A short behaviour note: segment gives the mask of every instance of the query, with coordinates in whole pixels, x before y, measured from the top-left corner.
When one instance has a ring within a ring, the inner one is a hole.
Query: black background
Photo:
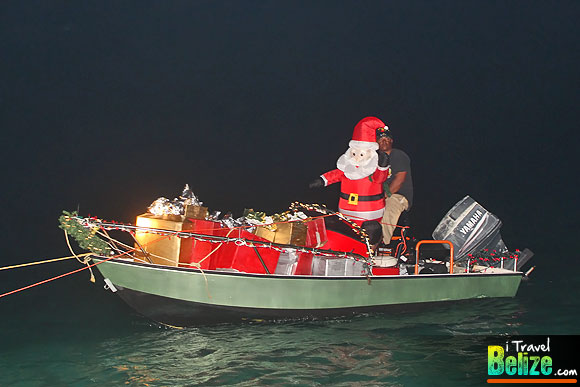
[[[156,197],[178,197],[186,182],[211,210],[232,211],[239,216],[245,207],[272,213],[284,211],[295,200],[325,204],[336,209],[338,187],[314,191],[306,188],[312,179],[335,166],[336,159],[347,149],[354,125],[365,116],[374,115],[385,121],[395,134],[395,144],[411,156],[416,194],[412,217],[417,236],[428,237],[447,210],[467,193],[503,221],[502,236],[510,249],[533,247],[537,241],[578,234],[577,176],[578,36],[578,2],[511,1],[312,2],[306,1],[83,1],[3,1],[0,5],[0,118],[2,133],[2,263],[14,263],[69,254],[56,221],[63,209],[131,223]]]

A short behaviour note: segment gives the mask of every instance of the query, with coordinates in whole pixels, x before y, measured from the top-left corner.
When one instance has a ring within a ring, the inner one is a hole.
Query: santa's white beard
[[[341,156],[340,157],[337,162],[337,168],[343,172],[348,179],[355,180],[361,179],[370,175],[375,172],[378,166],[378,154],[372,151],[370,159],[364,160],[358,164],[356,162],[353,158],[349,149],[346,153]]]

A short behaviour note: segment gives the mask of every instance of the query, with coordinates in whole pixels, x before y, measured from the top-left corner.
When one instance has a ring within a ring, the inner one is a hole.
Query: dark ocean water
[[[577,297],[580,282],[568,263],[576,257],[564,255],[565,251],[554,251],[547,243],[544,249],[538,248],[532,262],[537,267],[529,279],[523,283],[514,299],[476,300],[471,302],[436,305],[422,310],[393,314],[366,315],[321,321],[295,321],[237,324],[181,329],[162,328],[137,315],[112,293],[103,289],[100,275],[96,284],[90,283],[86,272],[0,299],[1,322],[0,384],[8,386],[100,386],[277,385],[322,385],[447,386],[486,385],[487,349],[484,340],[497,337],[500,343],[504,335],[555,335],[579,333],[580,304]],[[29,283],[35,269],[28,277],[21,273],[17,285],[4,277],[12,288]],[[77,267],[74,263],[56,264],[55,272],[63,272]]]

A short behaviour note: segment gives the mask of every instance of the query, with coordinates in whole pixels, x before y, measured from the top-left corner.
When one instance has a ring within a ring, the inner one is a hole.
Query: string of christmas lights
[[[311,211],[315,211],[324,214],[331,215],[335,215],[348,224],[352,227],[352,228],[366,245],[369,258],[373,256],[373,252],[370,244],[370,240],[368,235],[365,229],[361,227],[353,221],[347,218],[346,216],[339,212],[335,212],[327,209],[326,206],[317,204],[306,204],[299,202],[293,202],[290,207],[290,209],[297,212],[300,207]]]
[[[133,234],[137,232],[150,233],[166,237],[190,238],[200,241],[214,243],[233,243],[239,246],[243,246],[261,248],[269,248],[281,252],[295,252],[312,253],[321,256],[337,258],[347,258],[362,262],[368,267],[369,261],[366,257],[354,253],[334,251],[302,246],[290,245],[262,241],[250,240],[238,237],[229,237],[217,236],[186,231],[177,231],[160,229],[134,225],[115,221],[105,221],[96,217],[80,217],[75,213],[62,212],[65,214],[61,217],[69,229],[73,228],[74,223],[79,230],[83,229],[90,234],[92,243],[88,244],[83,242],[82,248],[88,249],[99,255],[110,255],[111,249],[107,242],[96,236],[96,230],[111,231],[123,231]],[[365,232],[357,225],[347,219],[344,220],[357,227],[355,229],[362,238],[369,239]],[[104,233],[99,234],[106,238],[111,242],[120,243]],[[85,241],[88,237],[84,236],[80,241]],[[316,207],[311,205],[310,210]],[[328,216],[331,214],[326,214],[322,216]],[[298,205],[307,206],[301,203]],[[250,226],[240,227],[245,228]]]
[[[498,267],[503,268],[505,260],[510,259],[518,260],[521,254],[521,250],[517,249],[513,252],[508,251],[502,252],[495,250],[484,249],[476,253],[468,254],[468,262],[471,267],[478,264],[492,268]]]

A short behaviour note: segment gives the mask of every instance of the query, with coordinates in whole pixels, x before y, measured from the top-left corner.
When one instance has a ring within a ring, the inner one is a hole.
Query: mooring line
[[[13,269],[23,267],[48,263],[65,260],[88,255],[93,254],[91,253],[84,253],[82,254],[78,254],[75,256],[70,256],[64,257],[45,260],[26,263],[8,266],[2,267],[0,267],[0,271],[5,270]]]
[[[91,264],[81,268],[50,278],[16,289],[2,294],[0,294],[0,298],[22,291],[56,280],[79,272],[98,265],[113,259],[114,259],[131,252],[127,252],[113,256],[106,258],[99,262]],[[86,254],[92,254],[91,252]]]

